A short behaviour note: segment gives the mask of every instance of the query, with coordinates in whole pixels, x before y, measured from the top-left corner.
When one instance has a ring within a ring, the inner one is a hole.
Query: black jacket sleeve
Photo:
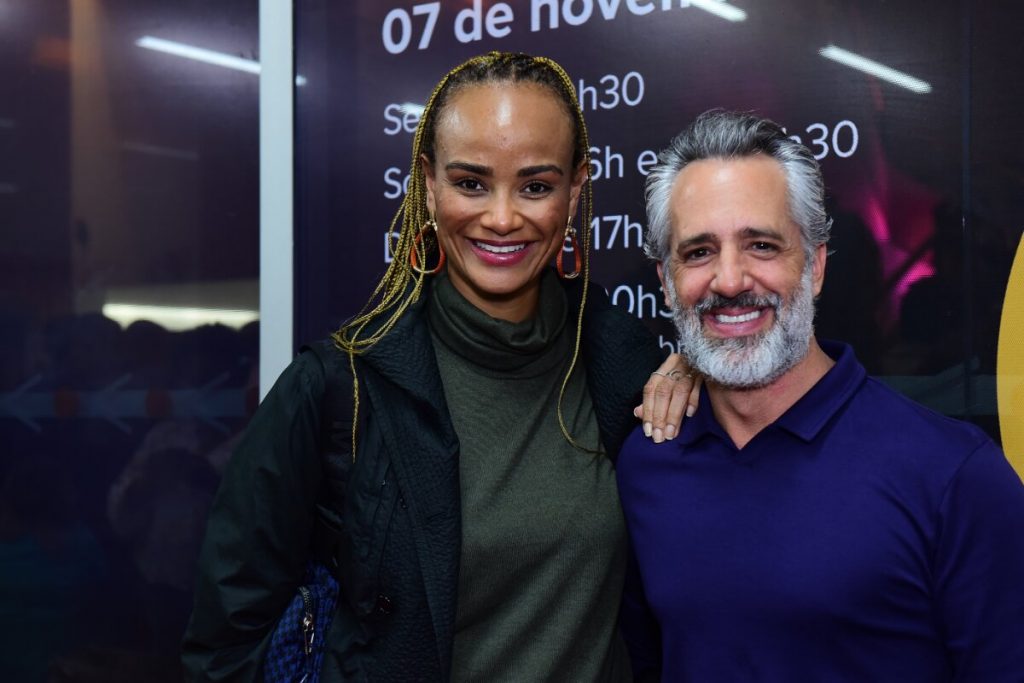
[[[315,514],[315,504],[324,473],[318,445],[325,372],[314,354],[304,352],[285,370],[258,409],[228,464],[212,509],[200,555],[194,609],[183,643],[183,659],[188,681],[256,681],[273,628],[299,586],[308,557]]]
[[[624,440],[638,423],[632,412],[633,408],[641,402],[643,387],[650,374],[664,360],[664,354],[653,336],[640,320],[610,302],[607,295],[599,286],[591,284],[588,297],[581,350],[587,367],[588,379],[601,432],[602,442],[614,462]]]

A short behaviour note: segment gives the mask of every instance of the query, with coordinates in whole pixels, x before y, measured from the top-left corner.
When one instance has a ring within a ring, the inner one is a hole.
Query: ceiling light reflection
[[[747,17],[747,13],[743,10],[737,7],[730,5],[723,0],[690,0],[689,4],[705,11],[732,22],[744,21]]]
[[[140,47],[223,67],[229,68],[256,74],[260,73],[260,63],[253,60],[245,59],[223,53],[150,36],[145,36],[136,41],[136,45]]]
[[[262,66],[257,61],[238,57],[224,53],[151,36],[144,36],[134,43],[141,48],[148,49],[205,63],[255,74],[259,74]],[[296,75],[295,82],[298,87],[304,85],[308,82],[304,76]]]
[[[858,70],[919,94],[925,94],[931,92],[932,86],[927,82],[867,58],[832,45],[829,45],[819,50],[820,55],[833,61]]]

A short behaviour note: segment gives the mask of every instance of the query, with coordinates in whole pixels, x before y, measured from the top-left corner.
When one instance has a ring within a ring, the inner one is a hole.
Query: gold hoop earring
[[[574,279],[579,276],[582,270],[582,256],[579,243],[576,236],[576,231],[572,226],[572,219],[570,218],[567,223],[562,247],[559,251],[556,257],[556,266],[559,277],[566,280]],[[566,244],[568,242],[575,259],[575,266],[573,271],[567,273],[564,268],[564,253],[566,250]]]
[[[413,243],[409,258],[412,270],[423,275],[431,275],[435,274],[441,270],[445,263],[446,257],[445,253],[436,234],[438,229],[435,221],[431,217],[417,233]],[[424,234],[428,235],[432,232],[437,245],[439,256],[438,262],[434,268],[430,270],[421,269],[419,266],[419,252],[422,248],[424,260],[426,259],[426,248],[424,245]]]

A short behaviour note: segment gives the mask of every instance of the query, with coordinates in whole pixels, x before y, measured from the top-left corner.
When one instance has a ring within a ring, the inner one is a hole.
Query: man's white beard
[[[678,333],[679,349],[692,367],[716,383],[730,388],[745,389],[759,388],[772,383],[806,356],[813,333],[814,303],[812,289],[812,267],[809,261],[790,300],[785,302],[776,294],[757,296],[746,292],[730,300],[711,293],[691,308],[683,306],[677,296],[671,276],[665,278],[665,286],[672,306],[674,322]],[[770,328],[760,333],[743,337],[717,338],[705,336],[701,315],[715,307],[772,307],[774,319]]]

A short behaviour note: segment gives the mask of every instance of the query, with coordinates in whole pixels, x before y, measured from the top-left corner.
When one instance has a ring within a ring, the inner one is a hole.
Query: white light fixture
[[[194,307],[164,306],[123,303],[105,303],[102,308],[103,315],[126,327],[137,320],[146,320],[154,322],[171,331],[182,331],[209,324],[221,324],[237,329],[259,318],[257,310],[237,310]]]
[[[833,45],[829,45],[819,50],[820,55],[833,61],[858,70],[919,94],[931,93],[932,87],[929,83],[910,75]]]
[[[136,46],[205,63],[255,74],[259,74],[261,70],[261,64],[254,60],[246,59],[223,53],[151,36],[144,36],[136,41]],[[307,81],[305,77],[298,75],[295,80],[297,86],[305,85]]]
[[[747,17],[747,13],[743,10],[729,4],[723,0],[689,0],[689,4],[705,11],[732,22],[744,21]]]

